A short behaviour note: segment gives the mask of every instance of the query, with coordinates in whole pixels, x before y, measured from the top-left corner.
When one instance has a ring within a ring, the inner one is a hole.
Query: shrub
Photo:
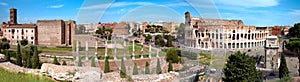
[[[60,64],[57,59],[55,55],[54,58],[53,64],[57,65],[61,65]]]

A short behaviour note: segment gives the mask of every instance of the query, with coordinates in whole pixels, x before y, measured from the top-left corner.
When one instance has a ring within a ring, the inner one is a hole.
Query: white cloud
[[[179,2],[181,3],[175,3],[165,4],[165,6],[173,7],[186,6],[191,6],[189,4],[184,2]]]
[[[248,8],[255,7],[269,7],[279,5],[279,0],[215,0],[216,3],[227,5],[234,6],[244,7]]]
[[[291,12],[288,13],[294,15],[299,15],[300,17],[300,10],[294,10]]]
[[[5,6],[9,5],[8,4],[3,2],[0,2],[0,5]]]
[[[65,5],[62,4],[58,5],[49,6],[46,8],[60,8],[64,6]]]
[[[115,7],[122,7],[132,5],[150,5],[154,3],[146,2],[116,2],[114,3],[104,3],[103,5],[103,3],[95,5],[85,6],[79,9],[89,10],[96,9],[104,9],[108,7],[112,7],[110,8]]]

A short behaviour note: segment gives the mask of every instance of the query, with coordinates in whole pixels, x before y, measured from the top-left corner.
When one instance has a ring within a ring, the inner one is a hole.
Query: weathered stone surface
[[[132,80],[135,82],[178,82],[180,81],[179,74],[180,73],[175,72],[171,72],[169,73],[159,74],[143,75],[132,75]]]
[[[100,69],[99,68],[87,67],[83,67],[67,66],[63,66],[51,64],[46,63],[42,65],[40,72],[47,75],[48,76],[50,76],[56,80],[63,81],[63,80],[72,81],[87,82],[91,82],[95,81],[97,82],[101,80],[102,78],[102,74]]]
[[[6,58],[4,54],[0,54],[0,62],[5,61],[6,61]]]

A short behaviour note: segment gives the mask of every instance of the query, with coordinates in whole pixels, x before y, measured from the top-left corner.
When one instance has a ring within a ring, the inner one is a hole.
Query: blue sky
[[[9,8],[13,7],[18,9],[18,23],[34,23],[38,20],[52,20],[56,19],[71,20],[75,20],[79,23],[96,23],[100,21],[103,22],[137,21],[138,22],[144,21],[148,21],[152,22],[159,21],[166,21],[183,22],[184,13],[187,11],[191,12],[193,16],[207,18],[230,19],[243,20],[246,25],[264,26],[285,25],[292,25],[297,22],[300,22],[300,0],[0,0],[0,22],[7,22],[9,19]]]

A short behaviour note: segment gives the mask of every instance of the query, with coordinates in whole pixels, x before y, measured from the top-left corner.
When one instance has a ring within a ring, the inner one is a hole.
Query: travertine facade
[[[260,28],[253,26],[245,26],[241,20],[232,20],[212,19],[207,19],[194,17],[193,18],[189,12],[185,12],[185,47],[188,48],[194,48],[204,50],[210,50],[218,48],[221,49],[245,49],[259,46],[263,46],[265,39],[268,35],[268,28]]]
[[[49,46],[62,46],[67,45],[65,46],[71,45],[73,40],[73,36],[75,33],[75,29],[76,25],[75,21],[66,21],[66,22],[62,20],[39,20],[37,21],[38,39],[38,45]]]

